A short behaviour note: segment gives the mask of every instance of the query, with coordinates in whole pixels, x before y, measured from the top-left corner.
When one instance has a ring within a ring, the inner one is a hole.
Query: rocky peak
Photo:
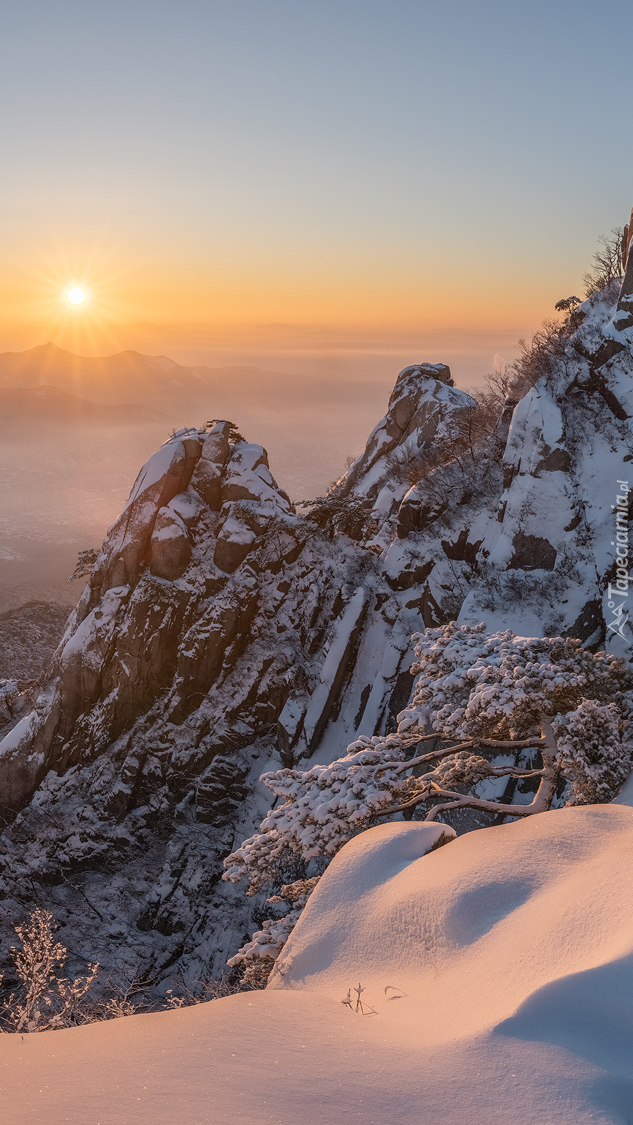
[[[158,512],[177,495],[184,492],[190,483],[194,468],[201,455],[204,436],[202,431],[185,429],[174,433],[141,469],[121,515],[109,529],[78,612],[78,622],[110,588],[134,584],[147,557]]]
[[[441,444],[448,444],[458,431],[460,419],[467,410],[475,405],[473,399],[462,391],[455,389],[449,368],[443,364],[418,364],[407,367],[400,372],[389,401],[387,413],[371,433],[364,452],[337,486],[338,495],[346,496],[352,493],[359,498],[376,499],[384,480],[389,476],[389,456],[400,450],[403,456],[424,458]]]

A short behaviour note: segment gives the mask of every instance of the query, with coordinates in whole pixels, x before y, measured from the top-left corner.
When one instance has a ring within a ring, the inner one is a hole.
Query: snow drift
[[[123,1122],[192,1125],[213,1121],[250,1125],[287,1121],[310,1125],[327,1121],[369,1125],[432,1122],[437,1125],[581,1125],[630,1123],[633,1109],[633,875],[633,808],[614,804],[557,810],[523,822],[469,833],[422,857],[439,825],[393,824],[370,830],[346,845],[328,868],[288,943],[273,984],[263,993],[242,994],[191,1008],[30,1036],[4,1036],[0,1041],[4,1112],[14,1125],[45,1119],[50,1125],[119,1125]],[[359,981],[375,1014],[363,1016],[340,1002]]]

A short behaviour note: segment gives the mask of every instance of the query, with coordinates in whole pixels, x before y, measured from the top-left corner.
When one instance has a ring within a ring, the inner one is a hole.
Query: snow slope
[[[243,994],[192,1008],[30,1036],[3,1036],[0,1042],[3,1108],[13,1125],[45,1120],[50,1125],[205,1124],[225,1121],[240,1125],[336,1123],[466,1125],[580,1125],[633,1122],[633,873],[633,808],[614,804],[562,809],[523,822],[471,832],[420,858],[437,826],[398,823],[371,829],[346,845],[328,868],[288,943],[275,984],[262,993]],[[340,1002],[359,980],[376,1014],[362,1016]]]

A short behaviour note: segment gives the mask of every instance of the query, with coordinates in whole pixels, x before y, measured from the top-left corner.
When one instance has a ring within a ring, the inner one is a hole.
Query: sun
[[[76,306],[83,304],[85,302],[87,295],[84,289],[77,286],[73,286],[66,291],[66,298],[69,303]]]

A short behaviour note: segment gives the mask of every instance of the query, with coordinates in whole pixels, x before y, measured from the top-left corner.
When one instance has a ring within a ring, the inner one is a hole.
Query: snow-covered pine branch
[[[249,894],[278,881],[282,872],[296,859],[331,858],[349,839],[381,818],[425,802],[430,820],[444,809],[467,806],[521,817],[550,808],[560,776],[570,779],[573,803],[611,799],[632,767],[628,731],[633,698],[632,679],[621,660],[609,654],[587,652],[575,638],[517,638],[511,631],[489,634],[484,627],[450,624],[415,635],[417,661],[411,670],[418,674],[411,705],[400,714],[397,734],[359,738],[349,746],[346,755],[329,765],[315,765],[308,770],[284,769],[262,775],[261,780],[282,803],[269,812],[256,833],[225,860],[225,880],[249,879]],[[531,804],[509,805],[481,798],[473,791],[485,779],[504,777],[539,777],[539,789]],[[520,769],[517,753],[526,746],[541,754],[542,765]],[[495,765],[490,750],[516,749],[516,763]],[[426,750],[434,730],[438,740],[455,740],[454,746]],[[421,743],[423,752],[407,760],[407,750]],[[411,776],[415,765],[430,770],[421,776]]]
[[[90,576],[92,574],[99,552],[96,548],[90,548],[79,551],[76,565],[74,571],[67,580],[70,583],[81,578]]]
[[[484,625],[460,626],[453,622],[437,629],[427,629],[424,634],[415,634],[417,660],[412,667],[412,674],[418,674],[411,704],[399,717],[398,734],[405,736],[430,728],[458,738],[521,739],[532,736],[539,728],[541,712],[553,716],[575,710],[585,698],[628,706],[622,694],[631,691],[633,680],[621,659],[604,652],[592,653],[582,648],[581,642],[572,638],[525,638],[515,636],[511,631],[488,634]]]
[[[306,771],[288,768],[263,774],[260,779],[275,796],[283,798],[285,802],[269,812],[257,832],[226,859],[224,879],[234,883],[246,875],[249,880],[249,893],[253,894],[267,883],[274,883],[285,866],[298,856],[306,861],[322,856],[332,858],[349,839],[375,821],[376,814],[393,802],[395,796],[404,798],[409,795],[410,779],[396,773],[395,767],[405,759],[405,741],[395,734],[386,736],[361,737],[349,746],[346,756],[326,766],[316,765]]]

